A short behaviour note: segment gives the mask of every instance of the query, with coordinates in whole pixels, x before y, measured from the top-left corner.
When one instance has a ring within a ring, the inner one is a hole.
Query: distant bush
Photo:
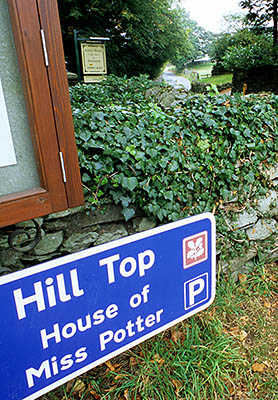
[[[220,204],[236,196],[239,202],[243,202],[254,194],[264,194],[267,181],[263,171],[277,160],[278,140],[278,96],[251,96],[199,95],[189,96],[179,100],[175,107],[165,111],[145,97],[145,92],[153,83],[145,77],[121,79],[112,76],[102,83],[95,85],[77,85],[71,89],[71,95],[76,137],[83,182],[92,205],[96,205],[108,196],[122,205],[127,220],[135,213],[130,206],[134,204],[150,215],[161,221],[172,221],[207,210],[211,211]]]
[[[273,46],[271,38],[263,36],[258,38],[255,43],[248,44],[244,46],[242,45],[235,45],[228,48],[223,59],[223,65],[226,69],[230,70],[241,69],[249,69],[255,67],[261,66],[270,65],[274,63],[273,54]]]
[[[216,63],[212,72],[214,75],[228,71],[232,71],[236,69],[248,69],[259,66],[266,65],[271,65],[274,63],[273,52],[273,41],[271,36],[266,33],[258,33],[257,30],[245,28],[234,33],[226,33],[219,35],[217,39],[212,44],[210,51],[210,56]]]

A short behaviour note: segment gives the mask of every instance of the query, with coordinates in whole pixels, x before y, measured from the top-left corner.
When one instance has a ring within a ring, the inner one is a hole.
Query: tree
[[[189,38],[195,48],[196,54],[197,55],[193,58],[197,58],[206,56],[209,52],[210,47],[215,38],[215,35],[211,32],[206,30],[202,27],[197,24],[198,23],[192,20],[189,20],[189,25],[190,29]]]
[[[191,61],[197,58],[202,57],[208,54],[209,50],[211,44],[214,39],[214,34],[206,30],[197,24],[197,22],[189,18],[189,13],[184,9],[177,7],[175,10],[177,18],[179,18],[179,24],[187,34],[187,41],[186,45],[181,48],[174,54],[170,60],[172,64],[176,66],[177,71],[179,72],[183,71],[186,65]]]
[[[230,13],[223,16],[222,27],[222,31],[228,33],[235,33],[245,28],[246,26],[245,15],[242,13]]]
[[[243,0],[239,3],[242,8],[247,10],[246,20],[252,25],[257,28],[265,27],[267,25],[272,21],[273,27],[272,31],[273,33],[273,54],[276,60],[278,56],[278,0]]]
[[[228,33],[218,34],[217,36],[213,42],[210,49],[209,54],[212,60],[216,62],[216,64],[221,64],[222,61],[226,51],[229,46],[231,45],[232,41],[232,34]]]
[[[242,69],[248,70],[254,67],[269,65],[273,63],[272,48],[271,38],[264,35],[255,35],[253,41],[244,45],[235,45],[228,48],[223,58],[223,64],[225,68],[229,70]]]
[[[269,46],[269,39],[266,34],[261,34],[259,35],[255,32],[246,28],[237,32],[234,34],[228,33],[220,34],[213,44],[211,50],[210,55],[213,60],[216,61],[216,66],[215,70],[223,71],[229,71],[235,68],[249,68],[254,66],[263,65],[270,62],[272,59],[272,55]]]
[[[92,36],[106,36],[111,39],[107,46],[108,72],[121,76],[125,75],[129,76],[147,73],[152,77],[157,75],[164,64],[178,53],[187,52],[189,44],[188,36],[181,23],[181,19],[173,6],[174,0],[112,0],[108,1],[98,0],[58,0],[65,50],[70,69],[75,70],[73,38],[73,29],[79,30],[83,35]]]

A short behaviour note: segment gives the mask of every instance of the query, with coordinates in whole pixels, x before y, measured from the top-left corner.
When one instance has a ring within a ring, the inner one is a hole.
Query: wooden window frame
[[[40,187],[29,190],[0,197],[0,227],[11,225],[18,222],[34,218],[80,205],[84,203],[82,187],[76,147],[63,48],[57,0],[28,0],[28,6],[25,0],[7,0],[18,60],[30,129],[40,182]],[[47,65],[42,42],[41,30],[44,35],[48,61]]]

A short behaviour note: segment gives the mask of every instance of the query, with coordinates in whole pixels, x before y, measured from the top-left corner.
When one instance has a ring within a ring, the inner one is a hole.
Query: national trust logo
[[[207,260],[208,256],[207,231],[202,232],[188,237],[183,240],[183,268],[185,269],[200,263]]]

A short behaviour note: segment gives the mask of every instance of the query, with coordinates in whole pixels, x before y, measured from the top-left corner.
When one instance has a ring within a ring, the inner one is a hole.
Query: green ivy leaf
[[[255,177],[254,173],[252,172],[254,171],[249,171],[249,173],[245,176],[245,180],[246,180],[251,183],[254,183]]]
[[[135,213],[134,209],[128,208],[124,208],[122,211],[122,213],[125,219],[125,221],[127,221],[134,217]]]
[[[131,191],[135,189],[138,185],[138,181],[136,177],[129,177],[131,178],[124,177],[122,180],[122,186],[125,188],[129,189]]]
[[[168,200],[173,201],[173,192],[171,191],[167,191],[165,192],[164,193],[164,198]]]
[[[210,146],[209,139],[205,139],[207,140],[199,140],[197,144],[197,147],[201,149],[202,151],[206,151]]]

